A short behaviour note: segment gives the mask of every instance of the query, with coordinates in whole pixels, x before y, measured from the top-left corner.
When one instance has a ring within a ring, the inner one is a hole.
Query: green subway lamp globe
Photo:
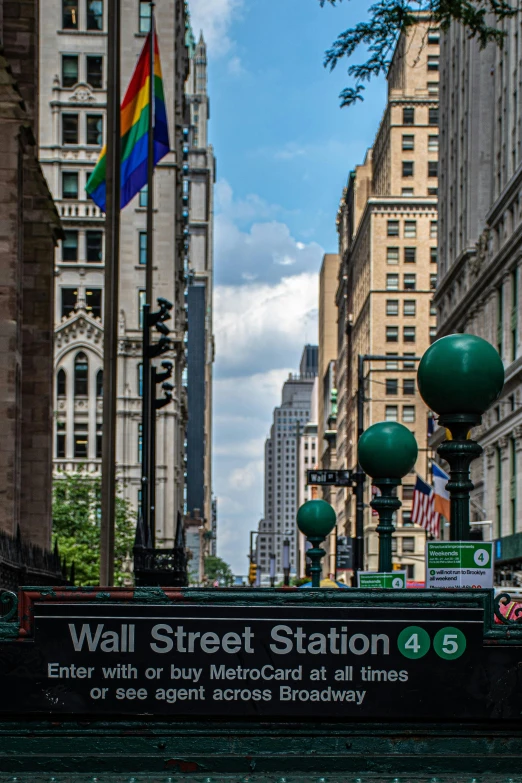
[[[408,428],[397,422],[379,422],[369,427],[360,437],[358,447],[358,457],[362,470],[373,479],[381,479],[385,478],[400,479],[411,471],[414,467],[417,459],[418,449],[415,438]]]
[[[418,384],[420,395],[428,407],[439,415],[450,414],[473,414],[482,415],[500,395],[504,384],[504,369],[502,361],[496,349],[486,340],[470,334],[453,334],[442,338],[433,343],[424,354],[418,368]]]
[[[318,537],[325,538],[332,531],[336,524],[336,514],[332,506],[322,499],[316,499],[307,502],[300,506],[297,513],[297,525],[300,531],[307,537]]]

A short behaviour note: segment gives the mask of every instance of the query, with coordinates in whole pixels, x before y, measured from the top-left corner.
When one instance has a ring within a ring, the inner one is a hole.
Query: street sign
[[[307,470],[307,485],[351,487],[353,483],[351,470]]]
[[[358,587],[362,588],[399,589],[403,589],[407,587],[406,580],[406,571],[397,570],[392,572],[358,572]]]
[[[341,536],[337,536],[337,571],[353,569],[353,540],[351,537]]]
[[[449,588],[453,587],[468,588],[493,588],[493,543],[480,541],[465,541],[439,542],[428,542],[426,546],[426,587],[431,588]]]

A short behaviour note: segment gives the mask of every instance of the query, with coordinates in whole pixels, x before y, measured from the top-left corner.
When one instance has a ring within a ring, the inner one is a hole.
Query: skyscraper
[[[40,13],[40,161],[58,207],[66,234],[55,255],[55,429],[54,438],[55,472],[83,469],[93,476],[100,473],[103,430],[103,354],[104,216],[83,191],[104,142],[107,95],[107,4],[99,0],[66,0],[45,3],[45,13]],[[189,70],[189,55],[186,43],[188,20],[185,0],[175,0],[155,6],[171,151],[156,168],[154,184],[154,281],[153,306],[158,295],[175,303],[169,325],[177,349],[161,358],[173,360],[173,402],[157,414],[157,441],[156,540],[173,545],[178,511],[183,511],[185,431],[187,416],[184,339],[187,321],[184,297],[188,268],[183,213],[188,207],[188,164],[184,132],[191,120],[185,98],[185,83]],[[117,474],[124,494],[138,509],[141,492],[141,401],[142,378],[141,355],[141,316],[145,293],[147,188],[143,189],[122,212],[119,304]],[[150,27],[150,3],[139,0],[122,0],[121,25],[122,93],[126,88]]]
[[[298,539],[296,529],[296,516],[299,500],[299,453],[301,438],[305,425],[310,421],[313,385],[317,374],[317,346],[306,345],[304,349],[300,365],[300,374],[290,375],[283,385],[281,405],[274,409],[272,426],[265,444],[265,499],[264,518],[260,521],[257,542],[257,564],[262,575],[269,573],[271,554],[275,554],[276,573],[281,575],[283,571],[283,541],[287,536],[290,541],[290,566],[292,573],[297,570]]]

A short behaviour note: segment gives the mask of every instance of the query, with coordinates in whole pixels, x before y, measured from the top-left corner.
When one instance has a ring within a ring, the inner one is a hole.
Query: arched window
[[[60,369],[57,374],[57,378],[56,382],[57,388],[57,397],[66,397],[66,374],[64,369]]]
[[[84,353],[80,353],[76,356],[74,368],[74,396],[88,396],[88,361],[87,357]]]
[[[96,377],[96,396],[98,397],[102,397],[103,395],[103,371],[104,370],[100,369],[97,374]]]

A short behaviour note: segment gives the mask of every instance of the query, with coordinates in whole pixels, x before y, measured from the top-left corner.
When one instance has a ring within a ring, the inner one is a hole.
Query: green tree
[[[216,556],[209,556],[205,558],[205,575],[209,583],[213,584],[217,579],[221,585],[223,582],[226,587],[232,586],[234,582],[234,578],[229,565],[220,558]]]
[[[377,0],[369,9],[369,18],[342,32],[325,55],[325,66],[333,70],[343,57],[350,58],[361,46],[367,55],[366,61],[359,64],[351,64],[348,68],[348,73],[353,79],[355,85],[345,88],[340,94],[341,106],[349,106],[363,99],[365,84],[373,77],[385,74],[388,70],[393,52],[400,33],[418,22],[419,12],[432,24],[446,31],[452,21],[459,22],[466,28],[470,38],[477,38],[482,49],[491,41],[501,46],[506,34],[497,23],[518,13],[518,0]],[[340,4],[343,0],[319,0],[321,7],[328,3],[334,6]]]
[[[99,585],[100,550],[100,515],[101,479],[78,472],[73,474],[65,473],[53,481],[53,533],[58,545],[61,557],[65,557],[69,566],[74,562],[76,585]],[[129,502],[119,494],[116,499],[115,560],[115,573],[114,582],[116,586],[124,584],[125,573],[122,566],[128,554],[132,554],[135,533],[136,515]]]

